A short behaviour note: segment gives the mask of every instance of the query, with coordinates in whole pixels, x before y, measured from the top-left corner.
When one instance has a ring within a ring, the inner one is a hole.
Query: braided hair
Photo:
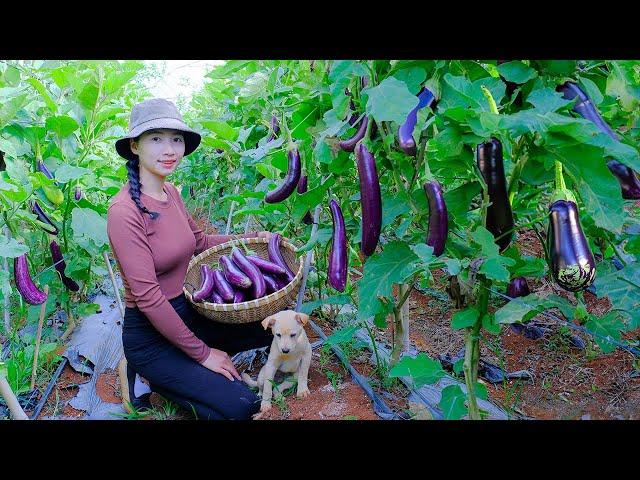
[[[159,213],[149,211],[148,208],[143,205],[140,199],[141,189],[142,185],[140,181],[139,170],[139,160],[137,157],[132,159],[128,159],[126,163],[126,167],[128,174],[129,184],[130,182],[129,192],[138,209],[147,214],[154,220],[159,217]]]

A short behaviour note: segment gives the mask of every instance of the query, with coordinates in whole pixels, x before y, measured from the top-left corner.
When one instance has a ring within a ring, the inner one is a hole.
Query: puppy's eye
[[[278,337],[281,337],[281,334],[280,333],[276,333],[277,338]]]
[[[291,338],[294,338],[296,335],[296,333],[292,333],[291,336]]]

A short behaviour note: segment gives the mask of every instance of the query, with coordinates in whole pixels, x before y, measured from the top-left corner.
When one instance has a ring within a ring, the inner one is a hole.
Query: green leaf
[[[0,257],[11,258],[15,258],[20,256],[28,252],[29,248],[24,244],[19,242],[14,238],[9,238],[4,235],[0,234]]]
[[[10,273],[5,270],[0,270],[0,299],[10,298],[12,292],[12,288],[10,282]]]
[[[546,297],[536,293],[533,293],[527,296],[515,298],[499,309],[495,313],[495,323],[500,324],[508,324],[525,322],[549,308],[559,308],[563,311],[565,307],[573,310],[573,306],[564,298],[556,296],[552,296]]]
[[[476,397],[483,400],[488,400],[488,390],[485,384],[476,381],[475,388]]]
[[[366,89],[368,96],[366,110],[377,122],[384,121],[393,121],[400,124],[404,122],[410,111],[417,106],[419,102],[417,97],[410,92],[405,83],[393,77],[388,77],[375,87]]]
[[[452,316],[451,323],[453,329],[460,329],[464,328],[471,327],[476,323],[480,316],[480,312],[474,307],[468,307],[467,309],[463,310],[457,312]]]
[[[482,318],[482,327],[488,332],[494,335],[498,335],[501,330],[500,324],[496,323],[494,314],[485,314]]]
[[[64,164],[55,171],[55,180],[61,183],[66,183],[70,181],[78,179],[87,174],[91,172],[88,168],[76,167],[68,164]]]
[[[625,244],[624,249],[628,253],[637,255],[640,254],[640,236],[635,236],[635,237],[631,239]],[[0,188],[2,187],[0,184]]]
[[[449,259],[451,258],[448,258],[444,260],[444,261],[448,271],[449,275],[456,275],[460,272],[462,267],[461,264],[460,260],[459,260],[455,258]]]
[[[429,358],[425,353],[421,352],[415,357],[404,356],[395,366],[390,369],[389,374],[390,377],[410,377],[414,383],[417,389],[427,384],[433,384],[437,382],[446,375],[439,361]]]
[[[334,345],[338,345],[342,343],[350,342],[358,329],[358,327],[352,325],[336,330],[325,340],[325,344]]]
[[[471,236],[474,241],[481,246],[482,255],[485,257],[479,272],[485,274],[488,278],[505,282],[509,281],[509,272],[505,266],[515,265],[515,261],[511,258],[500,256],[493,236],[485,227],[478,226]]]
[[[512,61],[497,66],[498,71],[505,79],[505,80],[519,84],[523,84],[532,79],[537,77],[538,75],[537,71],[520,61]]]
[[[436,258],[433,254],[433,247],[425,244],[421,243],[417,245],[412,245],[411,248],[419,258],[420,262],[419,268],[427,268]]]
[[[348,304],[352,301],[349,295],[342,294],[340,295],[335,295],[326,297],[323,299],[310,302],[303,302],[300,308],[300,312],[310,315],[314,310],[321,306],[325,304],[330,305],[343,305]]]
[[[547,264],[544,258],[539,258],[528,256],[521,256],[516,246],[513,245],[504,251],[502,255],[511,258],[515,261],[514,265],[509,267],[508,269],[512,277],[541,277],[546,276]]]
[[[85,107],[88,110],[92,110],[95,108],[99,93],[99,90],[97,86],[93,84],[88,84],[82,91],[78,96],[81,105]]]
[[[448,215],[455,223],[461,226],[465,226],[468,222],[467,214],[470,204],[474,197],[481,192],[481,187],[479,181],[473,181],[451,190],[443,192]]]
[[[621,338],[621,331],[625,329],[624,323],[620,320],[615,312],[610,312],[602,317],[597,317],[594,315],[590,315],[588,320],[585,325],[586,329],[599,335],[599,336],[594,335],[593,338],[605,354],[610,353],[616,349],[616,345],[606,340],[611,340],[620,342]]]
[[[597,85],[593,81],[588,78],[584,77],[580,77],[579,81],[583,88],[584,88],[585,92],[591,101],[594,105],[598,105],[602,102],[604,98]]]
[[[640,328],[640,263],[636,262],[629,264],[619,271],[607,262],[602,262],[597,265],[597,273],[595,281],[596,290],[598,298],[609,297],[611,303],[617,311],[623,312],[631,318],[631,329]]]
[[[92,255],[99,255],[102,247],[109,244],[106,228],[106,219],[99,215],[96,211],[86,208],[74,208],[72,212],[72,220],[71,225],[73,232],[73,237],[75,241]]]
[[[391,297],[393,284],[398,284],[402,283],[415,272],[418,258],[405,242],[392,241],[386,244],[383,251],[372,255],[365,263],[363,274],[363,278],[358,281],[359,302],[358,309],[358,319],[363,320],[375,315],[381,307],[381,303],[378,297]]]
[[[412,94],[417,95],[420,89],[421,85],[426,79],[427,75],[426,71],[422,68],[418,67],[412,67],[400,70],[393,74],[393,77],[405,83]]]
[[[401,192],[390,194],[385,192],[382,196],[382,203],[383,207],[382,212],[382,221],[381,228],[384,228],[388,225],[392,224],[398,216],[404,215],[411,211],[407,194],[405,192]]]
[[[55,116],[47,118],[45,125],[47,130],[55,132],[61,139],[69,135],[79,128],[78,123],[74,119],[70,117],[65,115]]]
[[[43,99],[48,108],[52,113],[56,113],[57,109],[56,103],[51,98],[43,84],[37,79],[33,77],[25,80],[30,84],[36,89]]]
[[[200,122],[202,125],[213,133],[222,138],[229,141],[235,141],[238,137],[238,131],[229,125],[225,122],[219,121],[208,120]]]
[[[83,318],[95,314],[99,312],[101,308],[99,304],[95,303],[81,303],[76,310],[76,316],[79,318]]]
[[[527,98],[527,102],[531,103],[539,113],[544,114],[557,110],[572,102],[569,100],[562,99],[562,94],[551,88],[540,88],[542,89],[533,90]]]
[[[469,412],[465,404],[466,396],[459,385],[449,385],[442,390],[439,406],[442,411],[445,420],[458,420],[464,417]]]
[[[504,96],[505,90],[505,86],[501,79],[488,76],[484,78],[480,78],[472,82],[464,76],[454,76],[448,73],[443,76],[443,89],[441,102],[443,110],[458,107],[469,108],[478,111],[490,112],[490,107],[488,102],[482,91],[481,87],[484,86],[490,91],[495,101],[498,106]]]

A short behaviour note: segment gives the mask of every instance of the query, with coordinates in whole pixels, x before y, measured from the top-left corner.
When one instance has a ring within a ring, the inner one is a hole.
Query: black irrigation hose
[[[31,420],[37,419],[48,398],[48,397],[61,373],[68,361],[67,357],[63,357],[63,359],[55,372],[48,385],[31,416],[28,418]]]

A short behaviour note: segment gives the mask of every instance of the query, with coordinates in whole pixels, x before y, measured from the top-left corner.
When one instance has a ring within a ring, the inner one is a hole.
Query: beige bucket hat
[[[128,160],[138,158],[130,149],[130,139],[137,137],[146,131],[154,129],[171,129],[183,132],[185,143],[185,156],[190,154],[197,148],[201,141],[201,135],[186,125],[176,107],[173,103],[167,100],[159,98],[155,98],[146,100],[134,106],[131,113],[129,124],[129,134],[116,141],[115,146],[119,155]]]

